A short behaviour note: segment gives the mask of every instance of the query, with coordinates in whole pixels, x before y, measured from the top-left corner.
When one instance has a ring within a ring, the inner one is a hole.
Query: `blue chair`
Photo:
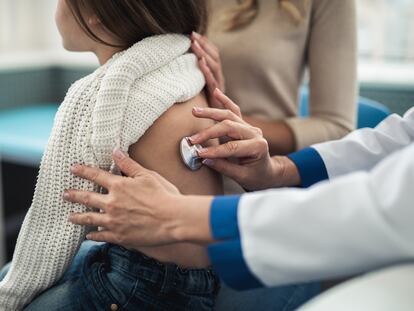
[[[374,101],[366,98],[360,97],[358,105],[358,109],[357,128],[363,128],[367,127],[372,128],[376,127],[376,126],[391,114],[391,111],[384,105]]]
[[[390,110],[384,105],[369,99],[359,97],[358,101],[357,122],[357,128],[362,128],[366,127],[373,128],[377,126],[384,119],[391,114]],[[309,116],[309,90],[306,88],[302,88],[300,96],[299,114],[301,117],[305,117]]]
[[[58,106],[57,104],[44,104],[21,108],[11,109],[4,109],[0,110],[0,158],[7,161],[18,164],[23,164],[31,166],[35,166],[39,165],[45,147],[48,140]]]

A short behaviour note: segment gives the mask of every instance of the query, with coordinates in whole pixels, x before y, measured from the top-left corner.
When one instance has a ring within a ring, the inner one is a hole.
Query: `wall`
[[[59,47],[60,39],[54,23],[54,12],[57,4],[57,0],[0,0],[0,52],[7,52],[19,50],[39,50]]]

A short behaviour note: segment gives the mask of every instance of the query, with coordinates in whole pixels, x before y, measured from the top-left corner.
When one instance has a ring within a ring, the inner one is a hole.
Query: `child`
[[[201,93],[204,86],[204,77],[198,69],[196,57],[188,52],[191,44],[188,35],[194,30],[204,32],[207,12],[205,0],[59,0],[56,19],[66,49],[74,51],[90,51],[96,54],[101,65],[94,73],[76,82],[69,90],[57,114],[51,136],[43,157],[32,205],[22,226],[9,272],[0,284],[0,310],[19,310],[27,305],[27,310],[207,310],[213,309],[214,297],[218,290],[217,278],[208,267],[208,260],[204,249],[190,244],[178,244],[174,246],[137,249],[133,250],[109,244],[99,244],[91,248],[85,246],[72,263],[88,229],[68,223],[69,213],[86,211],[87,207],[63,202],[62,195],[65,189],[74,188],[99,192],[103,190],[91,183],[72,176],[70,172],[71,165],[82,163],[114,171],[111,155],[114,147],[129,152],[130,156],[174,182],[181,192],[197,194],[217,194],[222,191],[219,177],[205,167],[195,174],[187,171],[179,160],[177,151],[179,139],[207,125],[194,122],[190,112],[194,105],[207,105]]]

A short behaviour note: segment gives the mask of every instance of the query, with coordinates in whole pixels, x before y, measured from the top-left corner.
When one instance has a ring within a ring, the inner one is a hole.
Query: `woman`
[[[192,106],[208,106],[201,92],[204,86],[204,78],[197,66],[197,58],[188,52],[191,42],[188,37],[194,29],[205,30],[206,9],[204,0],[119,0],[59,0],[55,19],[65,48],[72,51],[89,51],[95,53],[101,65],[94,73],[76,82],[70,89],[57,114],[49,142],[44,155],[32,204],[21,229],[10,269],[0,285],[0,310],[19,310],[26,306],[30,310],[211,310],[218,290],[217,278],[210,269],[205,249],[197,245],[185,243],[162,247],[125,248],[109,244],[93,246],[85,245],[63,277],[87,232],[86,227],[71,225],[67,220],[72,211],[86,211],[88,205],[66,204],[62,197],[64,190],[73,187],[96,192],[105,191],[92,183],[71,177],[69,169],[76,162],[115,172],[111,154],[116,147],[130,154],[131,158],[158,172],[173,183],[180,191],[190,194],[218,194],[222,192],[221,177],[206,167],[195,173],[188,171],[180,160],[177,148],[180,138],[209,126],[212,122],[200,122],[191,116]]]
[[[193,33],[193,50],[200,59],[200,67],[206,75],[211,99],[215,86],[222,90],[240,106],[244,119],[249,123],[262,129],[272,155],[289,153],[319,142],[340,138],[353,129],[355,124],[356,84],[356,16],[354,0],[248,0],[241,1],[230,0],[212,0],[213,13],[208,38]],[[299,118],[298,102],[300,90],[306,69],[309,71],[310,109],[310,117],[306,119]],[[227,192],[242,192],[241,188],[233,184],[225,188]]]

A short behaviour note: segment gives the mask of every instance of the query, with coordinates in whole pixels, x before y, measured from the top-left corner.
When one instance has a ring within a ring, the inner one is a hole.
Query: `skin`
[[[178,147],[181,139],[185,137],[212,125],[213,121],[207,119],[203,120],[196,119],[191,113],[193,106],[208,107],[207,101],[202,93],[186,102],[176,104],[166,111],[129,150],[130,161],[137,161],[147,168],[161,175],[182,194],[205,195],[216,195],[222,193],[221,176],[206,166],[196,172],[189,171],[181,161]],[[59,0],[56,15],[56,22],[62,38],[63,46],[70,51],[86,51],[93,52],[97,57],[100,63],[103,64],[116,53],[119,49],[99,43],[89,37],[78,24],[67,5],[65,0]],[[126,243],[122,243],[125,247],[139,251],[162,262],[171,262],[183,267],[194,268],[204,268],[209,264],[205,248],[198,245],[183,243],[160,247],[140,247]],[[84,17],[92,31],[99,37],[105,41],[115,45],[121,45],[112,34],[108,32],[95,15],[84,12]],[[122,217],[112,223],[121,226],[133,226],[134,220],[125,213]],[[135,198],[133,192],[128,196],[125,191],[123,198],[130,201]],[[211,140],[205,146],[217,145],[217,141]],[[93,206],[93,201],[83,201],[84,205]],[[110,214],[111,209],[107,207],[104,211]],[[114,188],[122,191],[130,188],[124,188]]]
[[[219,101],[215,100],[213,94],[215,89],[218,88],[225,93],[225,81],[222,68],[219,50],[208,38],[193,31],[192,37],[192,49],[199,59],[199,66],[206,78],[209,101],[211,107],[222,108]],[[243,119],[250,124],[261,129],[269,145],[269,150],[271,155],[282,155],[290,153],[295,150],[295,140],[293,132],[285,122],[280,120],[276,120],[268,121],[249,116],[243,116]]]
[[[105,210],[105,214],[90,213],[73,214],[69,220],[75,224],[101,226],[105,227],[106,231],[90,233],[87,238],[98,241],[105,241],[134,247],[163,245],[180,242],[189,242],[203,245],[214,242],[211,233],[209,216],[213,196],[184,195],[173,185],[160,175],[143,167],[118,150],[114,154],[114,160],[127,177],[114,176],[102,170],[81,166],[74,167],[71,172],[78,176],[92,181],[108,189],[108,194],[101,194],[72,190],[65,192],[63,199],[82,204],[86,202],[91,206]],[[221,110],[213,108],[193,109],[193,114],[199,118],[213,119],[218,122],[193,136],[191,140],[201,142],[208,140],[226,137],[230,139],[227,143],[206,148],[200,155],[205,158],[204,163],[236,180],[244,187],[253,190],[284,186],[300,186],[300,176],[294,163],[286,157],[270,157],[266,142],[258,129],[243,121],[238,106],[217,89],[212,96],[226,108]],[[235,164],[227,160],[228,156],[240,159],[239,164]]]
[[[66,2],[66,0],[59,0],[57,6],[55,17],[55,22],[62,39],[62,44],[65,49],[69,51],[80,52],[93,52],[97,57],[101,65],[105,63],[116,53],[120,51],[119,49],[96,42],[85,33],[75,19]],[[118,46],[121,43],[109,33],[94,14],[87,14],[85,11],[84,17],[92,31],[99,37],[105,41]]]

